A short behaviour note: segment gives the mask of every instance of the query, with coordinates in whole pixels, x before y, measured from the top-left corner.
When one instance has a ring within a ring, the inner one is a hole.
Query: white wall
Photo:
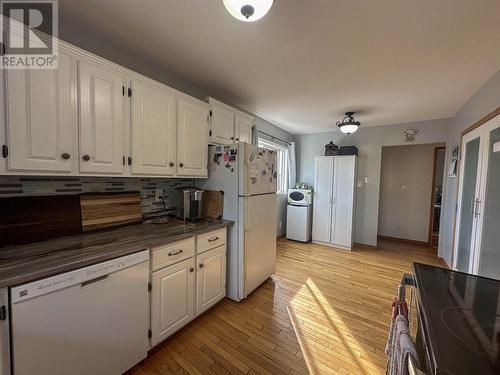
[[[428,241],[433,174],[435,145],[412,145],[385,147],[382,150],[379,217],[378,235],[424,242]]]
[[[323,133],[300,135],[296,135],[297,147],[298,180],[313,184],[313,156],[324,155],[324,145],[331,141],[339,145],[356,145],[359,149],[358,172],[358,183],[356,203],[355,234],[355,242],[376,246],[377,242],[379,195],[381,160],[382,146],[405,145],[403,130],[409,127],[420,130],[413,144],[445,143],[449,138],[449,119],[439,119],[428,121],[373,127],[362,127],[355,133],[349,136],[342,134],[339,130]]]
[[[457,113],[450,121],[450,132],[448,137],[448,141],[446,161],[445,165],[447,166],[451,160],[451,150],[458,145],[459,145],[462,131],[499,107],[500,107],[500,70],[475,93],[475,94]],[[441,218],[441,226],[439,242],[439,256],[445,260],[451,266],[452,260],[453,249],[452,249],[457,199],[458,182],[456,178],[452,179],[446,177],[444,181],[443,194],[443,198],[445,203]]]

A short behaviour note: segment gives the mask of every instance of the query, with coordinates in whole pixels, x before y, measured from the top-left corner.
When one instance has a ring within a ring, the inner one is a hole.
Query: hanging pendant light
[[[361,125],[359,121],[355,121],[355,120],[353,116],[355,112],[347,112],[346,111],[345,116],[342,120],[337,122],[337,126],[340,128],[341,132],[349,135],[357,131],[359,126]]]
[[[274,0],[223,0],[224,5],[230,14],[237,19],[241,21],[248,22],[253,22],[259,20],[267,14],[274,2]]]

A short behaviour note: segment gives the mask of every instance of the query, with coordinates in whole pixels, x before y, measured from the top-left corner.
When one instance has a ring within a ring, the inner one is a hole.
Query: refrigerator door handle
[[[243,201],[244,219],[244,232],[248,232],[251,230],[250,221],[248,215],[248,198],[244,198]]]

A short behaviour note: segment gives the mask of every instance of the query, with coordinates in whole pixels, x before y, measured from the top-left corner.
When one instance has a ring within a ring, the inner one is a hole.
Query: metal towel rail
[[[412,274],[405,273],[402,278],[401,282],[398,288],[398,295],[399,301],[406,300],[406,286],[410,285],[414,287],[414,279]],[[408,356],[408,371],[410,375],[426,375],[418,369],[414,361],[413,357]],[[408,314],[408,320],[410,320],[410,308]],[[401,308],[402,307],[398,307],[400,313],[402,313]]]

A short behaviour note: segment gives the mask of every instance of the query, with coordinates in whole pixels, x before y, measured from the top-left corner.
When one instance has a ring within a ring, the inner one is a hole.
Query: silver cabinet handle
[[[168,255],[168,256],[172,256],[177,255],[182,253],[184,251],[181,249],[178,250],[173,252],[169,252]]]
[[[220,238],[216,236],[216,237],[209,238],[208,241],[209,242],[213,242],[218,240]]]
[[[476,198],[474,201],[474,209],[473,213],[476,218],[480,215],[480,208],[481,202],[480,200]]]

